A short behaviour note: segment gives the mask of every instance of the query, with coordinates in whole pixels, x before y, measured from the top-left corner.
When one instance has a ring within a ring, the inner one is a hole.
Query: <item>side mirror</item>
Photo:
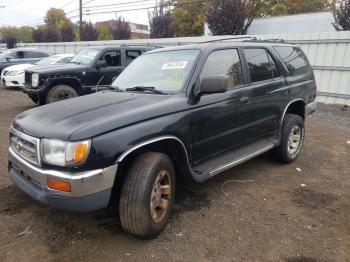
[[[96,63],[96,68],[98,69],[102,68],[107,67],[107,62],[104,60],[98,60]]]
[[[196,91],[196,95],[206,94],[223,93],[227,91],[228,82],[226,78],[224,77],[212,77],[208,78],[205,78],[201,79],[199,86]]]

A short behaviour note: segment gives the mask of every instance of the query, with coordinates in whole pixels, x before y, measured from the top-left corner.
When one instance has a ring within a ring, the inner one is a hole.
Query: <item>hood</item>
[[[24,70],[30,67],[32,67],[35,65],[31,64],[18,64],[16,65],[10,66],[4,69],[4,70],[9,71],[17,71]]]
[[[13,122],[13,126],[17,129],[32,136],[40,138],[51,138],[63,140],[79,140],[93,137],[100,134],[152,118],[181,110],[186,104],[183,100],[185,97],[181,95],[169,95],[147,94],[125,92],[103,91],[97,93],[58,102],[39,107],[23,112],[16,117]]]
[[[48,74],[61,74],[65,72],[69,73],[76,72],[80,72],[87,69],[87,65],[82,65],[70,63],[66,64],[57,64],[38,66],[34,66],[32,67],[28,70],[27,71],[31,73],[35,73],[47,75]]]

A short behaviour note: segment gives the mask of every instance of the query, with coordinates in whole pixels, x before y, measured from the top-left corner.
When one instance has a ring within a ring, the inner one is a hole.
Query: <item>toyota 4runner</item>
[[[106,207],[116,196],[121,224],[125,231],[143,238],[153,237],[160,233],[166,225],[174,199],[176,181],[180,175],[200,183],[232,167],[270,150],[281,162],[290,163],[297,158],[303,146],[305,132],[304,125],[305,117],[315,110],[316,85],[314,75],[306,56],[298,47],[284,43],[255,41],[237,42],[206,43],[153,50],[133,61],[120,75],[108,90],[32,109],[20,114],[13,120],[10,132],[9,165],[9,174],[15,184],[37,201],[57,208],[76,211],[91,211]]]

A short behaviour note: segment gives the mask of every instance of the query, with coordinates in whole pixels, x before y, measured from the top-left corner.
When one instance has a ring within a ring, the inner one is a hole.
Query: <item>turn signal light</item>
[[[61,191],[67,192],[71,192],[71,187],[70,183],[50,178],[47,179],[47,184],[49,188]]]

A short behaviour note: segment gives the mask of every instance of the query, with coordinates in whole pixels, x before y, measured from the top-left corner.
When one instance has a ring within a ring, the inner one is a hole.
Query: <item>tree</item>
[[[120,17],[115,21],[112,31],[112,33],[113,39],[117,40],[122,39],[130,39],[131,35],[131,30],[128,22],[126,22],[124,18]]]
[[[59,42],[60,40],[60,36],[59,31],[58,29],[54,27],[49,26],[45,28],[45,42]]]
[[[208,26],[211,31],[214,35],[244,35],[247,31],[254,18],[258,12],[261,7],[260,5],[260,1],[248,0],[212,0],[208,3],[207,12],[207,20]]]
[[[59,26],[60,36],[60,40],[63,42],[69,42],[74,41],[75,37],[75,29],[74,25],[68,18],[61,20]]]
[[[100,26],[98,29],[99,37],[98,35],[98,40],[113,40],[112,35],[108,26]]]
[[[33,41],[32,34],[33,28],[28,26],[24,26],[17,29],[16,36],[17,42],[28,43],[32,43]]]
[[[171,17],[172,17],[173,28],[175,36],[179,37],[194,36],[202,35],[204,28],[204,22],[205,16],[204,3],[203,1],[183,0],[175,0],[174,4],[175,8],[172,11]]]
[[[323,11],[326,10],[330,10],[332,5],[333,0],[263,0],[265,1],[260,0],[261,4],[261,9],[258,11],[257,16],[271,16],[282,15],[302,13]]]
[[[337,31],[346,31],[350,30],[350,0],[343,0],[336,4],[336,8],[333,14],[335,20],[335,24],[334,22],[333,25]]]
[[[174,35],[173,33],[170,10],[166,7],[164,2],[165,1],[161,0],[160,5],[160,7],[155,7],[154,11],[151,13],[149,13],[150,35],[151,38],[166,38],[171,37]]]
[[[82,27],[81,37],[80,41],[96,41],[98,38],[99,34],[93,23],[90,21],[88,22],[83,22]]]
[[[2,27],[0,30],[1,42],[6,43],[8,49],[13,48],[16,46],[17,41],[16,37],[17,29],[18,28],[9,26],[7,27]]]
[[[46,30],[44,26],[40,26],[40,27],[33,29],[32,34],[33,41],[36,42],[40,43],[41,42],[46,42]]]
[[[44,21],[47,26],[54,27],[58,28],[60,24],[61,21],[67,19],[66,15],[63,9],[53,8],[52,8],[47,11],[46,16],[44,19]]]

